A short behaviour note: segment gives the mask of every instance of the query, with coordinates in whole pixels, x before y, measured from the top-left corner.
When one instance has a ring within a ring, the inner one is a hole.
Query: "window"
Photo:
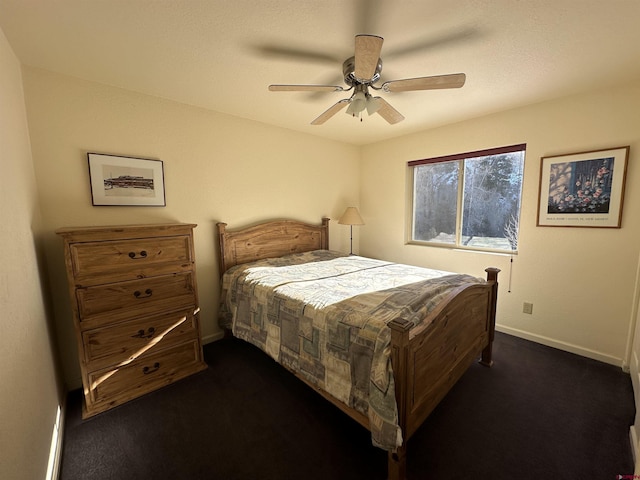
[[[409,240],[413,243],[424,243],[473,249],[514,252],[517,248],[525,148],[525,143],[506,147],[409,162],[413,183],[411,232]]]

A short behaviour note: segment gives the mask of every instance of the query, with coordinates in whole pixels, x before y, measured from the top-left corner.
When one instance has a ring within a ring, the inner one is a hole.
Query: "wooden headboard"
[[[219,263],[221,275],[233,266],[266,258],[282,256],[288,254],[305,252],[315,250],[328,249],[328,227],[330,219],[325,217],[320,225],[313,225],[293,220],[282,220],[270,221],[244,228],[232,230],[227,230],[227,223],[217,223],[218,230],[220,259]]]

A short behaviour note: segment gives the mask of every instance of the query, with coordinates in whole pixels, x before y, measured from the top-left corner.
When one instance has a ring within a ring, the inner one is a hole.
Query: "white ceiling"
[[[18,58],[25,64],[340,141],[361,145],[485,114],[593,89],[640,80],[640,0],[183,0],[0,0],[0,25]],[[334,93],[268,92],[270,83],[342,83],[342,61],[353,54],[355,35],[362,32],[384,36],[382,81],[463,72],[468,76],[465,86],[459,89],[380,94],[407,118],[401,124],[389,125],[380,116],[364,117],[362,122],[341,112],[319,127],[309,123],[331,105],[350,94]],[[317,54],[298,57],[296,51]]]

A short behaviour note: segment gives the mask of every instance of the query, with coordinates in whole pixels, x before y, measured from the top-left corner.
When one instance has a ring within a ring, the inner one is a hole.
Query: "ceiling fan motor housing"
[[[378,57],[378,62],[373,77],[370,79],[358,79],[355,75],[355,55],[343,61],[343,70],[344,80],[346,84],[353,87],[359,84],[365,84],[369,85],[377,82],[380,78],[382,67],[382,60]]]

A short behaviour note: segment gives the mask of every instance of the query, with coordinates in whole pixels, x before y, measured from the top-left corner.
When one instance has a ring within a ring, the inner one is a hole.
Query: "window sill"
[[[498,255],[506,257],[519,254],[517,250],[505,250],[474,246],[464,246],[431,242],[409,241],[405,243],[407,245],[439,248],[468,253],[474,253]]]

